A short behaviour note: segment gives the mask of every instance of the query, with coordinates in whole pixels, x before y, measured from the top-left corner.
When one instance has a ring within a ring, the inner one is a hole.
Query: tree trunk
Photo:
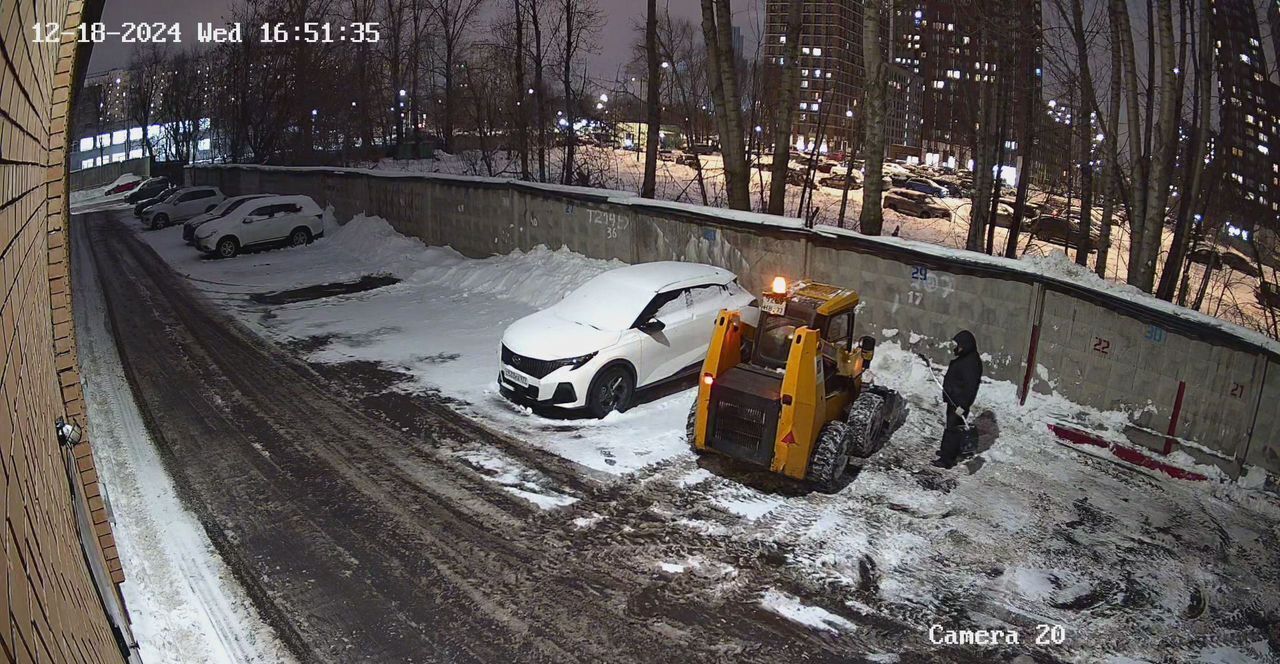
[[[656,193],[656,165],[658,158],[661,118],[660,87],[660,70],[657,37],[657,13],[656,0],[648,0],[645,38],[648,75],[647,85],[646,114],[647,128],[646,133],[645,160],[641,196],[645,198],[654,198]]]
[[[712,83],[712,94],[716,109],[724,163],[728,204],[731,209],[750,210],[750,173],[745,156],[741,108],[732,43],[732,16],[728,0],[701,0],[702,24]]]
[[[1095,265],[1095,270],[1099,277],[1106,278],[1106,273],[1111,241],[1110,234],[1117,196],[1121,194],[1119,183],[1120,176],[1117,158],[1117,133],[1119,128],[1122,87],[1121,81],[1123,67],[1120,50],[1114,38],[1115,30],[1113,25],[1113,42],[1111,50],[1111,70],[1107,116],[1104,128],[1103,165],[1103,205],[1098,254]]]
[[[970,211],[970,221],[966,243],[966,250],[982,252],[986,226],[991,208],[999,204],[991,196],[994,176],[993,174],[995,153],[998,148],[998,110],[1000,102],[998,91],[994,90],[992,85],[987,84],[979,92],[979,105],[980,127],[977,132],[978,138],[974,152],[973,193]]]
[[[1184,178],[1180,189],[1177,221],[1169,255],[1166,259],[1156,294],[1161,299],[1172,302],[1186,255],[1187,240],[1195,207],[1203,186],[1204,162],[1206,154],[1209,133],[1205,127],[1210,121],[1212,110],[1213,59],[1211,14],[1206,0],[1199,0],[1198,5],[1200,28],[1198,35],[1193,23],[1191,40],[1197,44],[1197,53],[1195,62],[1196,76],[1193,82],[1191,134],[1184,169],[1189,169]]]
[[[1174,72],[1174,44],[1171,7],[1169,2],[1159,2],[1157,8],[1157,40],[1160,54],[1159,89],[1159,114],[1153,133],[1150,173],[1145,199],[1145,214],[1140,244],[1140,261],[1135,265],[1131,264],[1129,283],[1147,292],[1153,291],[1156,263],[1159,252],[1173,163],[1178,144],[1177,76]]]
[[[544,46],[542,31],[540,5],[536,2],[532,2],[530,6],[530,16],[534,34],[534,90],[536,110],[537,140],[537,150],[539,174],[538,182],[547,182],[546,138],[547,114],[546,99],[543,74],[545,65]]]
[[[575,38],[574,27],[575,10],[572,4],[573,0],[564,0],[564,9],[565,33],[564,60],[562,64],[562,78],[564,97],[564,110],[567,136],[564,160],[562,166],[561,182],[566,185],[574,183],[573,170],[573,165],[576,142],[576,133],[573,101],[572,66],[573,44]]]
[[[530,169],[527,107],[523,101],[527,98],[525,83],[524,33],[523,0],[513,0],[515,15],[515,32],[514,65],[515,95],[513,106],[516,122],[516,129],[521,172],[521,180],[530,180]]]
[[[768,213],[778,215],[785,214],[786,184],[789,166],[790,139],[799,87],[799,59],[804,0],[790,0],[786,22],[786,47],[780,69],[780,79],[775,117],[773,162],[771,168],[771,177]],[[824,101],[822,107],[828,106]]]
[[[1109,6],[1113,31],[1113,41],[1120,52],[1124,73],[1123,91],[1125,99],[1124,116],[1128,124],[1129,162],[1130,173],[1127,189],[1120,192],[1125,198],[1129,214],[1130,238],[1128,262],[1129,282],[1132,284],[1142,260],[1142,244],[1140,240],[1144,236],[1147,171],[1147,167],[1142,148],[1144,142],[1138,102],[1139,89],[1134,44],[1126,0],[1112,0]],[[1124,162],[1118,155],[1118,140],[1113,153],[1117,167]],[[1113,132],[1120,133],[1117,127]]]
[[[865,134],[864,193],[859,225],[862,233],[868,235],[881,235],[883,226],[882,193],[883,161],[885,149],[885,89],[886,73],[880,49],[879,30],[880,26],[881,0],[868,0],[864,8],[863,27],[863,52],[865,76],[863,113]]]
[[[1017,257],[1017,249],[1022,221],[1026,215],[1026,205],[1034,162],[1037,115],[1041,108],[1040,79],[1037,71],[1035,55],[1040,41],[1024,34],[1020,39],[1020,54],[1024,86],[1020,100],[1019,136],[1018,151],[1020,158],[1018,166],[1018,180],[1012,217],[1007,235],[1004,256],[1012,258]],[[1023,14],[1028,15],[1034,11],[1037,0],[1024,0]]]

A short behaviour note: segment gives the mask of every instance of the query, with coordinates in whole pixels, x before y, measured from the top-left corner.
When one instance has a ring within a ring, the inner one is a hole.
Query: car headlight
[[[556,363],[561,366],[568,366],[574,369],[580,368],[596,356],[597,352],[594,352],[589,354],[576,357],[559,360]]]

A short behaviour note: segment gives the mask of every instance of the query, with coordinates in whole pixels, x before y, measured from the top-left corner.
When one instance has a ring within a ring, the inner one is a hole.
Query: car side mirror
[[[260,221],[263,217],[255,215],[251,215],[245,217],[242,222],[244,224],[248,224],[252,223],[256,221]]]
[[[637,329],[646,333],[655,333],[665,329],[665,324],[661,321],[655,318],[652,318],[642,323],[637,326]]]

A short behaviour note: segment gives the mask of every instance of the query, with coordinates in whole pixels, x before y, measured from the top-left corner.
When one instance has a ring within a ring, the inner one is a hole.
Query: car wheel
[[[839,489],[839,482],[847,467],[849,458],[848,447],[850,434],[848,425],[844,422],[834,419],[822,427],[811,458],[807,478],[818,490],[827,493],[832,493]]]
[[[614,411],[624,412],[630,406],[635,389],[634,380],[628,370],[620,365],[614,365],[600,372],[591,383],[587,401],[588,408],[595,417],[602,418]]]
[[[230,258],[238,254],[239,246],[238,241],[232,237],[228,237],[220,239],[216,246],[217,255],[222,258]]]
[[[150,228],[153,230],[158,230],[168,225],[168,217],[164,214],[157,214],[152,217]]]
[[[291,232],[288,242],[289,246],[294,247],[302,246],[310,243],[312,239],[310,231],[304,227],[299,227]]]

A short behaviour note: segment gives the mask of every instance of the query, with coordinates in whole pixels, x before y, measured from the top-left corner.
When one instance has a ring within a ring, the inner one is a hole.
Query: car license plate
[[[503,371],[503,375],[509,382],[526,388],[530,383],[529,378],[517,373],[504,369]]]
[[[785,298],[774,299],[766,295],[761,302],[761,310],[768,314],[779,315],[785,315],[785,310],[786,302]]]

